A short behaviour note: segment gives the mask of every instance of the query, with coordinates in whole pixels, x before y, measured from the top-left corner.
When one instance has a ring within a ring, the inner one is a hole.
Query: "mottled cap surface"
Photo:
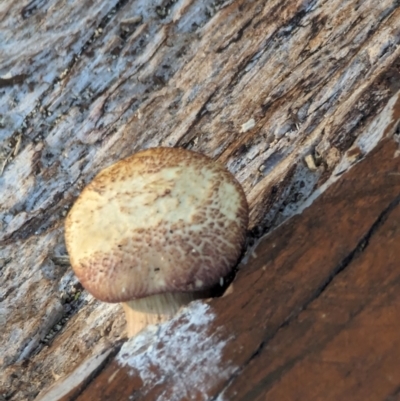
[[[84,189],[66,218],[66,243],[73,269],[84,287],[98,299],[108,302],[120,302],[164,292],[182,292],[203,290],[211,287],[230,271],[240,255],[245,238],[248,221],[248,206],[241,186],[224,167],[206,156],[182,149],[170,148],[154,148],[140,152],[105,169]]]

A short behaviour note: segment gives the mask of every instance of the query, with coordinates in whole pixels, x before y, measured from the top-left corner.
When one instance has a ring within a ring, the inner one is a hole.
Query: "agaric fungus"
[[[101,171],[82,192],[67,216],[65,229],[66,243],[73,269],[84,287],[97,299],[107,302],[122,302],[126,314],[128,335],[133,336],[146,325],[160,322],[173,316],[181,306],[185,305],[216,284],[231,271],[240,254],[244,243],[248,220],[248,208],[246,198],[240,184],[222,165],[203,155],[179,148],[152,148],[133,155]]]

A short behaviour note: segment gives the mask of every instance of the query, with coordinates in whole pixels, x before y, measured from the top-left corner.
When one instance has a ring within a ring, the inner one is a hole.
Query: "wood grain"
[[[400,253],[398,245],[400,230],[400,158],[394,157],[399,146],[392,140],[385,140],[366,158],[334,184],[303,213],[289,220],[260,242],[242,265],[229,295],[208,301],[209,308],[206,313],[215,315],[209,325],[187,324],[188,316],[183,313],[157,333],[145,333],[141,339],[131,339],[79,395],[61,399],[82,401],[139,399],[202,400],[210,399],[249,400],[269,399],[324,400],[386,400],[397,393],[400,385],[399,320]],[[184,349],[183,335],[200,338],[189,354],[175,350],[178,341]],[[223,344],[221,359],[206,361],[200,357],[219,344]],[[172,361],[173,370],[153,359],[153,349],[162,350],[159,357]],[[145,363],[140,371],[135,364],[148,358],[154,377],[146,376]],[[203,376],[213,363],[220,366],[213,377]],[[131,366],[120,362],[131,349]]]
[[[9,400],[33,400],[41,390],[71,371],[88,357],[110,347],[124,336],[124,321],[119,306],[100,304],[83,291],[70,270],[63,240],[64,217],[83,187],[101,169],[137,150],[157,145],[180,146],[202,152],[224,163],[243,185],[251,208],[248,248],[263,234],[272,232],[289,218],[313,202],[359,160],[371,152],[390,126],[395,132],[394,115],[400,87],[400,5],[394,0],[272,1],[221,1],[180,0],[175,2],[134,0],[88,1],[4,1],[0,3],[0,322],[0,395]],[[307,297],[289,283],[272,320],[279,326],[283,316],[293,313]],[[315,272],[304,285],[311,288],[319,287],[321,278]],[[253,328],[255,344],[265,337],[265,326]],[[360,239],[354,234],[344,254]],[[334,237],[322,237],[326,244],[334,243]],[[372,222],[367,218],[360,229]]]

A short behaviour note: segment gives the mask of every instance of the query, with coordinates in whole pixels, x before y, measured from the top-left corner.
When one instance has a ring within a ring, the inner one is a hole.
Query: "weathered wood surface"
[[[1,171],[0,266],[0,393],[8,400],[33,400],[40,390],[72,370],[88,357],[110,347],[124,335],[124,325],[119,305],[101,305],[81,290],[68,267],[63,240],[63,222],[66,212],[81,189],[101,168],[137,150],[154,145],[182,146],[203,152],[225,163],[245,187],[251,210],[250,239],[273,229],[315,198],[356,161],[369,153],[391,124],[400,86],[400,7],[397,1],[358,1],[354,0],[314,1],[230,1],[224,2],[185,0],[174,2],[122,1],[45,1],[17,2],[5,0],[0,3],[0,163]],[[289,298],[294,290],[287,281],[287,294],[278,301],[280,314],[275,323],[293,314],[303,298]],[[246,331],[243,325],[243,334],[256,343],[266,334],[262,326]],[[317,283],[305,281],[304,287],[317,288]],[[260,288],[245,289],[254,296]]]
[[[151,400],[367,400],[395,400],[400,396],[400,249],[400,165],[398,141],[384,140],[370,155],[334,184],[308,208],[282,225],[260,241],[242,264],[230,293],[221,298],[194,303],[172,321],[130,340],[124,344],[117,355],[104,363],[84,385],[64,387],[69,392],[56,399],[52,393],[39,401],[55,399],[62,401]]]

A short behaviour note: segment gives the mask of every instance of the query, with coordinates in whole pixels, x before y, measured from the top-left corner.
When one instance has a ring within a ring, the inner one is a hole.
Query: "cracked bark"
[[[363,238],[394,199],[396,161],[383,159],[387,150],[373,150],[381,138],[395,133],[399,118],[400,60],[399,33],[400,9],[397,1],[320,0],[284,2],[236,1],[223,2],[187,0],[154,3],[143,1],[72,2],[32,1],[22,5],[9,0],[0,3],[0,188],[2,203],[0,223],[0,322],[4,329],[0,334],[0,394],[11,400],[33,400],[40,390],[77,367],[87,357],[110,347],[124,335],[123,318],[118,306],[98,304],[80,288],[66,263],[63,236],[63,218],[81,189],[99,170],[141,148],[160,145],[183,146],[206,154],[224,163],[243,185],[252,209],[248,251],[235,282],[233,295],[209,302],[216,316],[212,328],[225,327],[236,336],[223,355],[235,367],[228,377],[215,375],[218,384],[203,393],[211,399],[224,391],[233,399],[275,390],[278,378],[289,377],[302,360],[293,355],[268,371],[255,362],[266,359],[272,342],[278,347],[283,332],[291,333],[293,344],[300,317],[328,293],[333,285],[369,249],[370,245],[342,264],[348,255],[364,245]],[[151,399],[164,393],[177,380],[172,368],[161,388],[150,388],[137,377],[130,380],[138,398]],[[324,258],[307,245],[312,231],[317,230],[315,242],[328,252]],[[364,176],[363,197],[371,204],[356,203],[352,193]],[[361,158],[375,164],[377,177],[357,167]],[[93,383],[100,383],[113,373],[113,362],[100,372]],[[384,217],[367,239],[372,240],[388,221]],[[251,245],[267,232],[271,235],[257,246],[253,259]],[[49,328],[51,314],[62,309],[62,318]],[[337,219],[340,223],[332,233],[322,229]],[[303,159],[311,154],[317,169],[311,169]],[[241,129],[253,118],[256,126],[247,130]],[[267,388],[255,373],[269,377]],[[381,193],[370,194],[367,189],[380,186]],[[329,200],[333,187],[342,194]],[[243,310],[244,316],[234,319],[235,310]],[[346,191],[338,190],[354,176]],[[306,260],[320,260],[321,269]],[[336,218],[331,212],[341,205]],[[277,247],[267,245],[273,239]]]

